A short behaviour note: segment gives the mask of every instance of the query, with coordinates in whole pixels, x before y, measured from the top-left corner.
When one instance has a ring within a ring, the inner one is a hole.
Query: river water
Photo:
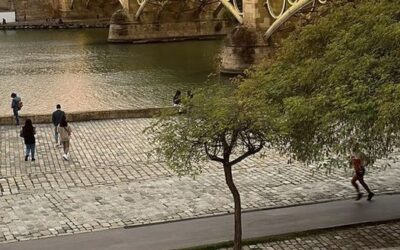
[[[21,97],[24,104],[22,114],[35,113],[51,113],[59,102],[67,112],[78,111],[139,108],[171,105],[172,96],[178,88],[185,92],[206,86],[216,79],[206,82],[209,74],[215,72],[216,58],[221,46],[221,41],[200,41],[169,43],[158,43],[137,45],[127,44],[108,44],[106,40],[108,31],[104,29],[91,29],[87,30],[30,30],[0,31],[0,115],[11,115],[10,102],[10,93],[15,92]]]

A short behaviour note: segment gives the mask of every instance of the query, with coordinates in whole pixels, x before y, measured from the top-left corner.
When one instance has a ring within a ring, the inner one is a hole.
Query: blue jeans
[[[16,125],[19,125],[19,120],[18,109],[15,109],[14,107],[13,112],[16,122]]]
[[[30,152],[31,154],[32,159],[34,159],[35,153],[35,144],[26,144],[26,155],[28,158],[29,154]]]

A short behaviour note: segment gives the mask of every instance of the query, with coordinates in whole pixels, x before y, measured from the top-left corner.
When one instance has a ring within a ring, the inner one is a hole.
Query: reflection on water
[[[23,113],[48,113],[52,112],[56,104],[60,103],[66,111],[102,110],[109,109],[138,108],[169,105],[176,89],[186,90],[206,86],[207,76],[214,71],[214,61],[222,43],[218,41],[205,41],[153,44],[135,45],[122,45],[110,44],[106,42],[107,30],[49,30],[0,31],[0,115],[11,114],[10,103],[10,94],[15,91],[22,97],[24,104]]]

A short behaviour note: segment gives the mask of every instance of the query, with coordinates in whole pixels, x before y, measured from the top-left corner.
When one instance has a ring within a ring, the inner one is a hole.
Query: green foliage
[[[166,112],[148,128],[147,132],[156,146],[156,153],[162,156],[166,162],[174,171],[180,175],[190,175],[194,176],[201,172],[204,162],[210,159],[214,161],[219,162],[225,166],[231,166],[239,162],[245,158],[260,151],[265,144],[266,138],[263,132],[265,126],[260,119],[254,119],[255,115],[250,112],[244,112],[242,102],[238,99],[236,88],[229,86],[212,86],[205,89],[197,91],[192,99],[184,99],[182,108],[171,110]]]
[[[314,23],[303,28],[286,39],[275,58],[249,72],[249,78],[240,85],[240,95],[246,109],[263,111],[278,132],[280,139],[279,149],[284,153],[289,153],[296,159],[309,163],[320,162],[330,166],[341,166],[348,160],[350,147],[358,142],[372,164],[377,159],[387,156],[394,150],[399,140],[400,120],[400,17],[399,1],[395,0],[361,0],[332,9],[331,12]]]

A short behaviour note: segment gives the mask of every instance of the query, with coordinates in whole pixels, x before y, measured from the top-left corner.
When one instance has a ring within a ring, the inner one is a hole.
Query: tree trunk
[[[225,178],[227,184],[233,196],[234,200],[234,209],[235,227],[234,246],[234,250],[241,250],[242,241],[242,237],[241,216],[241,206],[240,195],[234,183],[232,175],[232,166],[227,164],[224,164],[224,168]]]

